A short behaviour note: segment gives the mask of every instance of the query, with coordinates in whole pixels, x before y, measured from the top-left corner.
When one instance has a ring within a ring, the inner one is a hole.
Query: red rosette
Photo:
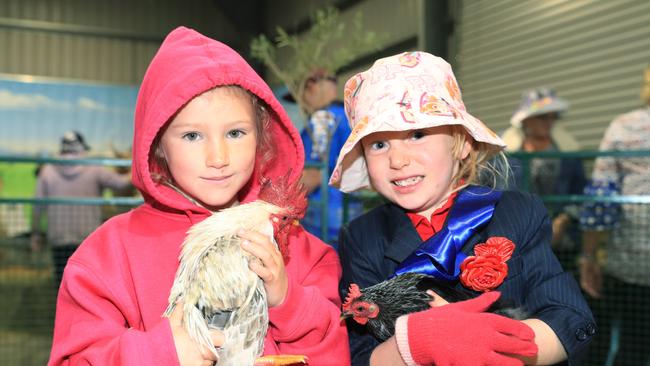
[[[475,256],[469,256],[461,263],[460,270],[461,270],[460,279],[462,285],[473,290],[481,292],[486,292],[494,289],[502,284],[508,273],[508,267],[506,262],[511,256],[515,247],[514,243],[505,237],[491,237],[484,243],[475,246]]]
[[[504,263],[506,261],[511,257],[515,247],[514,243],[506,237],[490,237],[485,243],[476,245],[474,249],[476,257],[477,256],[494,255],[500,257]]]

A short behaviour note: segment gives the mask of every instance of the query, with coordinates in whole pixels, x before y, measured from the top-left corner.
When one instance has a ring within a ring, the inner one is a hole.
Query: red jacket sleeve
[[[345,324],[340,321],[340,307],[341,303],[338,293],[338,284],[342,272],[340,262],[334,249],[308,233],[303,232],[290,243],[290,257],[287,267],[289,279],[289,288],[285,301],[279,306],[269,309],[270,323],[269,333],[275,345],[268,343],[268,335],[264,353],[297,354],[307,355],[311,365],[350,365],[350,355]]]
[[[66,268],[61,287],[57,298],[55,328],[52,349],[48,365],[165,365],[174,366],[179,365],[168,320],[163,317],[157,325],[146,331],[139,330],[128,326],[130,320],[137,311],[136,306],[123,300],[130,297],[122,292],[121,285],[108,286],[82,263],[70,259]]]

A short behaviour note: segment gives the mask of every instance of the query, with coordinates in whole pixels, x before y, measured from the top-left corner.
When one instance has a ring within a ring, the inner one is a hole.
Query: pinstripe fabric
[[[497,290],[502,292],[502,297],[512,300],[517,306],[521,306],[534,318],[541,319],[551,327],[559,337],[569,356],[569,365],[577,364],[586,352],[586,347],[595,332],[595,324],[590,310],[584,299],[574,278],[563,270],[550,247],[551,227],[546,208],[538,197],[524,192],[506,191],[497,205],[490,224],[471,238],[463,248],[465,254],[472,255],[475,244],[485,242],[489,237],[504,236],[513,241],[516,247],[512,257],[508,262],[509,273],[505,281]],[[386,204],[375,209],[348,224],[341,230],[339,251],[343,268],[343,276],[339,287],[341,295],[345,295],[350,283],[356,283],[362,288],[381,282],[389,277],[395,269],[422,241],[403,209],[391,204]],[[372,351],[379,343],[355,322],[348,322],[353,365],[367,365]]]

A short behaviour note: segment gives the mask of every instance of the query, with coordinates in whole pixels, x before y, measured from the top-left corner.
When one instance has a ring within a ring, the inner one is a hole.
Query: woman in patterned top
[[[617,354],[613,356],[617,365],[647,365],[650,361],[650,310],[650,233],[648,221],[650,217],[650,205],[641,203],[615,205],[607,203],[585,204],[581,220],[585,231],[582,254],[579,263],[582,289],[595,300],[592,307],[596,314],[601,331],[593,349],[608,349],[611,323],[615,320],[619,325],[620,334]],[[598,157],[595,162],[591,184],[585,189],[585,194],[598,195],[650,195],[650,157]],[[645,82],[640,94],[645,106],[616,117],[609,125],[600,144],[600,151],[650,150],[650,66],[645,69]],[[594,352],[593,356],[602,358],[593,363],[603,365],[605,355]],[[597,255],[599,249],[605,249],[607,254],[606,261]],[[607,309],[602,315],[600,309]]]

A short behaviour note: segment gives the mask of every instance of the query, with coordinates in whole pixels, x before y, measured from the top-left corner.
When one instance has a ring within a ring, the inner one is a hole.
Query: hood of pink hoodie
[[[174,211],[208,214],[207,210],[194,204],[169,187],[154,182],[151,175],[153,161],[150,156],[153,140],[166,123],[188,102],[194,97],[217,86],[226,85],[237,85],[250,91],[264,101],[270,109],[271,124],[269,128],[276,151],[276,158],[263,166],[256,168],[249,184],[240,191],[240,202],[249,202],[256,199],[259,192],[260,177],[273,179],[283,177],[293,181],[299,178],[303,168],[304,158],[302,143],[298,132],[266,83],[239,54],[224,44],[209,38],[191,29],[180,27],[171,32],[164,41],[148,67],[139,91],[136,107],[134,130],[132,181],[142,194],[147,202]]]

